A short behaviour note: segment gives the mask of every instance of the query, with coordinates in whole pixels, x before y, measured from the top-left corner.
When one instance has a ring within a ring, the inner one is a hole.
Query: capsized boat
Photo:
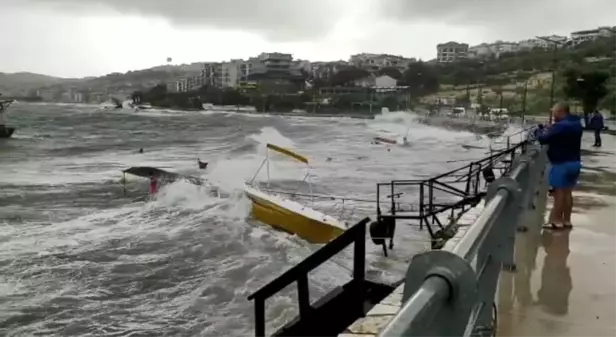
[[[333,217],[289,199],[289,196],[300,193],[261,189],[254,181],[262,168],[267,164],[268,182],[269,186],[269,150],[265,159],[252,180],[246,184],[244,191],[246,195],[252,202],[252,213],[253,217],[263,223],[283,231],[294,234],[312,243],[327,243],[343,233],[347,227],[344,223]],[[287,149],[269,143],[266,148],[305,164],[309,169],[309,164],[306,158]],[[312,189],[309,181],[310,173],[308,172],[301,183],[307,182],[312,194]]]
[[[9,127],[5,125],[5,119],[4,114],[8,109],[8,107],[15,101],[13,100],[0,100],[0,138],[10,138],[16,129],[13,127]]]
[[[206,184],[206,181],[203,179],[191,176],[183,175],[177,173],[171,172],[156,168],[152,167],[140,166],[135,167],[131,167],[122,171],[123,174],[122,181],[124,185],[124,191],[126,195],[126,174],[128,174],[144,178],[150,178],[154,177],[162,185],[169,184],[182,179],[199,186]]]
[[[398,142],[394,139],[391,139],[380,136],[378,136],[373,138],[373,143],[377,144],[381,144],[383,143],[395,145]]]

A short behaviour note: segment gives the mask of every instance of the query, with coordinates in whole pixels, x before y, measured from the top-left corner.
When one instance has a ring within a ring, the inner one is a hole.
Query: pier
[[[613,282],[616,269],[615,227],[616,187],[615,183],[616,137],[606,136],[603,149],[592,149],[590,135],[585,134],[583,146],[583,169],[579,186],[574,193],[573,230],[546,230],[541,228],[551,203],[548,196],[546,149],[537,144],[507,140],[505,148],[460,170],[422,181],[396,181],[380,184],[377,190],[388,188],[391,206],[387,212],[379,208],[376,223],[385,223],[385,237],[372,242],[383,245],[384,254],[394,246],[396,221],[417,221],[431,233],[433,249],[413,255],[405,277],[395,284],[385,284],[365,279],[365,246],[369,219],[365,219],[251,296],[255,303],[256,336],[265,336],[264,300],[290,283],[297,282],[300,316],[272,334],[278,336],[461,336],[465,335],[544,336],[615,335],[616,299]],[[353,279],[312,304],[308,299],[308,272],[352,243],[354,247]],[[396,187],[411,184],[421,191],[418,206],[405,208]],[[457,199],[437,201],[436,192],[457,195]],[[439,232],[452,232],[451,238],[434,235]],[[496,173],[491,179],[487,167]],[[449,226],[441,223],[450,219]],[[455,174],[466,170],[466,175]]]

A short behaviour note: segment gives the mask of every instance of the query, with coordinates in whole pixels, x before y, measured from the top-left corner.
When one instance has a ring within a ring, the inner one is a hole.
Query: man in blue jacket
[[[548,146],[547,154],[551,165],[549,176],[549,183],[553,189],[554,203],[549,217],[549,221],[546,226],[553,229],[566,228],[571,228],[571,215],[573,204],[572,190],[576,186],[581,170],[581,141],[583,132],[583,128],[579,117],[575,115],[570,114],[568,105],[564,103],[557,103],[552,110],[552,114],[555,122],[544,132],[537,137],[540,143]]]
[[[595,110],[595,111],[589,122],[590,129],[594,130],[595,140],[594,147],[601,147],[601,138],[600,134],[601,132],[604,128],[604,119],[601,113],[597,110]]]

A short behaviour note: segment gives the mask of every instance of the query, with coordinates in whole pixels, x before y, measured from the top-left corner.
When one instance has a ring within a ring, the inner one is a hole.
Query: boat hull
[[[250,190],[246,190],[246,195],[252,202],[252,216],[257,220],[275,228],[298,236],[311,243],[322,244],[329,242],[344,232],[344,229],[313,218],[302,214],[297,211],[286,207],[263,196],[258,195]]]
[[[0,125],[0,138],[10,138],[13,134],[16,128],[8,127]]]

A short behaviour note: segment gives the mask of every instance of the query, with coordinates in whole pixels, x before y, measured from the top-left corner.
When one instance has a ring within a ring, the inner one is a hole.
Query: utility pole
[[[538,39],[548,42],[553,44],[552,65],[552,77],[550,91],[550,110],[554,104],[554,96],[556,76],[557,60],[557,51],[558,45],[562,45],[564,42],[553,40],[545,37],[541,37],[537,36]],[[550,111],[549,119],[549,123],[552,124],[552,114]]]
[[[523,116],[525,116],[526,110],[527,99],[528,81],[531,79],[527,79],[525,82],[523,95],[522,112]]]

